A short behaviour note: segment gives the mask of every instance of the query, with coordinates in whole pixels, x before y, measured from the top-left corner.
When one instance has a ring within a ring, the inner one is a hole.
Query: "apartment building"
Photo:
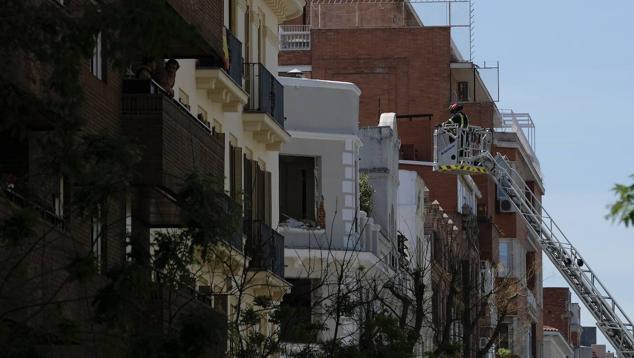
[[[216,253],[235,255],[235,266],[228,273],[218,257],[205,265],[206,274],[199,281],[179,283],[178,299],[159,293],[152,296],[156,309],[147,312],[148,329],[159,329],[174,318],[164,306],[168,299],[194,308],[221,313],[219,328],[233,318],[237,306],[251,306],[256,297],[265,297],[278,303],[291,286],[284,279],[284,238],[274,230],[279,221],[279,152],[282,144],[291,138],[284,128],[284,90],[271,71],[277,68],[278,24],[301,14],[302,1],[195,1],[171,0],[157,3],[156,9],[145,9],[145,16],[161,14],[163,23],[173,23],[190,32],[180,37],[190,42],[178,41],[168,37],[161,39],[165,58],[146,59],[142,53],[131,66],[133,70],[150,62],[159,69],[176,61],[176,75],[167,86],[151,78],[120,73],[109,61],[101,37],[97,36],[92,57],[81,65],[79,79],[84,94],[79,113],[83,120],[77,136],[110,133],[130,138],[140,149],[133,182],[127,192],[110,200],[86,219],[70,207],[78,190],[64,175],[41,177],[36,156],[43,152],[37,141],[55,128],[55,122],[47,123],[47,113],[29,125],[23,138],[7,132],[2,134],[5,150],[0,165],[2,175],[11,178],[6,196],[2,196],[2,217],[7,218],[22,207],[35,208],[41,219],[35,230],[58,242],[73,243],[73,247],[55,248],[69,251],[58,255],[50,251],[32,263],[44,274],[36,281],[43,287],[33,300],[58,300],[83,295],[90,297],[108,281],[108,272],[125,264],[133,254],[150,260],[156,236],[171,230],[181,230],[184,225],[179,194],[191,172],[218,178],[221,190],[227,193],[214,200],[220,211],[237,207],[241,231],[220,239]],[[1,79],[27,93],[45,96],[44,80],[47,72],[32,61],[22,61],[16,54],[14,70],[6,73]],[[59,267],[70,253],[93,256],[97,267],[97,277],[86,284],[64,284],[68,278]],[[35,3],[62,17],[81,16],[88,2],[43,1]],[[83,323],[93,315],[87,305],[71,302],[60,307],[62,313]],[[247,277],[251,280],[239,305],[236,296],[236,277]],[[264,316],[256,330],[265,335],[275,334],[276,329]],[[74,352],[96,350],[94,341],[73,348]],[[152,277],[160,291],[163,272],[155,271]],[[185,314],[192,310],[184,308],[176,311]],[[225,350],[227,346],[222,344],[214,349]],[[63,292],[56,288],[57,284],[64,286]]]
[[[545,287],[543,291],[544,307],[543,311],[544,317],[544,324],[557,329],[574,352],[576,358],[583,355],[593,343],[584,342],[587,344],[582,343],[582,337],[586,328],[591,331],[590,327],[582,327],[580,324],[580,316],[581,312],[579,303],[573,303],[570,289],[566,287]]]
[[[523,179],[536,191],[537,201],[544,192],[538,163],[526,134],[532,124],[497,109],[495,90],[486,86],[482,68],[463,57],[452,39],[450,26],[424,26],[412,5],[406,2],[382,6],[362,1],[349,4],[308,3],[303,16],[281,26],[280,72],[299,71],[312,78],[354,82],[361,90],[359,120],[362,126],[376,125],[373,120],[379,112],[397,112],[401,146],[401,169],[419,172],[430,191],[430,200],[437,200],[462,232],[462,215],[469,214],[475,218],[478,231],[474,245],[473,270],[488,277],[500,264],[500,252],[508,265],[509,247],[513,244],[514,274],[518,282],[530,285],[517,300],[522,301],[520,313],[515,314],[510,325],[521,325],[504,330],[514,336],[503,342],[516,342],[512,350],[529,357],[541,357],[541,289],[540,284],[541,250],[529,241],[526,228],[520,217],[501,208],[494,181],[488,176],[472,177],[451,175],[434,172],[431,166],[433,158],[433,128],[448,118],[447,106],[455,101],[461,103],[472,124],[504,132],[496,135],[493,151],[512,157],[522,169]],[[464,202],[471,200],[471,195],[463,196],[465,189],[480,193],[470,213],[463,213]],[[483,322],[483,327],[473,341],[486,342],[493,330],[491,323]]]
[[[373,212],[363,212],[360,203],[359,175],[363,158],[360,153],[363,144],[358,127],[358,100],[360,92],[356,85],[344,82],[281,77],[286,93],[286,128],[291,135],[291,140],[283,146],[280,155],[280,205],[281,217],[279,230],[285,237],[285,278],[294,285],[283,304],[295,313],[282,328],[282,338],[289,350],[305,349],[308,343],[326,342],[336,337],[346,344],[358,341],[360,332],[359,312],[340,316],[333,311],[334,303],[343,295],[354,298],[358,294],[371,294],[371,287],[393,278],[395,274],[392,257],[393,247]],[[302,330],[308,323],[323,323],[323,328],[303,335]],[[397,149],[392,148],[392,154],[397,155]],[[375,193],[385,190],[377,187]],[[382,200],[376,200],[374,209]]]
[[[566,340],[562,335],[558,329],[545,325],[544,326],[544,355],[548,357],[559,358],[564,358],[573,357],[574,353],[572,349]]]
[[[506,205],[508,200],[497,188],[494,193],[491,186],[482,191],[486,192],[485,214],[499,229],[498,248],[499,262],[498,279],[515,279],[523,289],[523,294],[518,297],[516,309],[508,323],[513,336],[510,341],[513,345],[512,350],[535,355],[540,353],[543,318],[542,251],[538,243],[531,238],[523,218]],[[541,205],[541,198],[545,191],[539,161],[534,151],[534,125],[530,114],[513,112],[512,110],[501,111],[502,123],[496,125],[493,137],[493,151],[504,155],[510,160],[514,175],[519,176],[533,194],[531,202],[538,207]],[[476,178],[477,182],[483,187],[485,178]]]
[[[367,176],[369,184],[373,191],[372,198],[372,210],[371,214],[375,222],[381,226],[381,237],[385,251],[379,253],[379,257],[383,258],[394,270],[398,269],[400,257],[398,249],[399,245],[397,231],[398,209],[399,173],[398,155],[400,148],[400,143],[396,115],[395,113],[382,113],[376,126],[364,127],[359,129],[359,136],[362,142],[360,151],[359,172]]]
[[[425,286],[424,298],[426,298],[424,306],[425,312],[432,312],[433,307],[432,302],[433,297],[432,276],[432,248],[431,235],[427,235],[425,230],[426,220],[426,212],[429,205],[429,190],[425,187],[425,183],[418,173],[400,169],[399,174],[398,201],[398,232],[400,240],[399,247],[406,251],[407,255],[406,265],[415,270],[423,270],[423,282]],[[416,356],[421,356],[426,352],[432,351],[434,347],[434,337],[433,330],[430,324],[426,324],[423,328],[421,334],[421,342],[419,351],[414,352]]]
[[[174,93],[178,100],[216,135],[222,136],[224,148],[224,190],[243,208],[244,249],[219,250],[216,259],[209,264],[208,279],[201,284],[210,289],[222,312],[226,312],[229,319],[235,316],[235,306],[257,307],[255,300],[264,297],[270,299],[275,308],[292,286],[284,278],[284,237],[276,231],[280,222],[280,170],[279,155],[282,145],[291,139],[285,128],[285,95],[283,86],[272,72],[277,66],[278,37],[277,30],[280,23],[300,14],[303,3],[296,1],[277,3],[265,1],[224,1],[224,22],[225,58],[219,62],[209,58],[180,60],[181,67],[177,74]],[[279,329],[268,315],[262,315],[259,331],[264,337],[277,336]],[[249,261],[241,266],[226,265],[227,250],[239,262]],[[238,292],[241,286],[247,292]]]

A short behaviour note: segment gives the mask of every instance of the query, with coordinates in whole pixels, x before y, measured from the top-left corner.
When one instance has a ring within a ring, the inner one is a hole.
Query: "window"
[[[229,179],[230,195],[233,200],[240,202],[240,198],[243,190],[242,185],[242,148],[236,146],[235,143],[230,142],[229,149]]]
[[[102,271],[102,263],[103,259],[102,255],[103,243],[102,237],[103,232],[102,230],[103,226],[102,219],[102,211],[101,206],[98,206],[96,214],[91,219],[91,236],[92,252],[96,262],[97,270],[100,274]]]
[[[530,290],[535,291],[537,282],[536,277],[535,256],[535,252],[531,251],[526,252],[525,269],[527,286]]]
[[[476,206],[476,197],[475,193],[464,180],[460,177],[458,177],[458,202],[457,211],[462,214],[475,214]]]
[[[281,341],[285,342],[302,343],[311,343],[316,341],[316,330],[309,328],[312,321],[313,290],[310,279],[287,279],[292,285],[291,292],[285,295],[281,304],[280,337]]]
[[[464,102],[469,101],[469,82],[465,81],[461,81],[457,83],[458,87],[458,101]]]
[[[132,261],[132,197],[129,193],[127,196],[126,194],[125,213],[126,217],[125,218],[125,257],[126,261]]]
[[[285,156],[280,156],[280,160],[279,164],[280,170],[280,221],[287,221],[291,219],[303,221],[315,221],[316,201],[315,203],[316,181],[316,174],[315,157]]]
[[[503,348],[511,350],[513,349],[512,344],[513,331],[512,322],[501,322],[500,325],[500,330],[498,338],[499,340],[499,348]]]
[[[512,270],[512,242],[510,241],[501,239],[499,242],[499,266],[498,270],[499,276],[507,276],[511,274]]]
[[[58,183],[57,191],[53,196],[54,213],[60,218],[63,218],[64,214],[64,177],[60,175]]]
[[[103,57],[102,44],[101,33],[98,33],[95,39],[95,47],[94,47],[90,65],[91,65],[91,73],[97,78],[101,80],[105,78],[104,64]]]

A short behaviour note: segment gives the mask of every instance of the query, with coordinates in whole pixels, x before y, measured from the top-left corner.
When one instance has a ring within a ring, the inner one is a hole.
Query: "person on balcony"
[[[137,70],[135,75],[137,79],[145,80],[149,80],[152,79],[155,74],[156,70],[156,63],[153,59],[149,58],[144,58],[141,65]]]
[[[174,88],[176,73],[180,66],[177,60],[173,59],[169,59],[165,64],[165,67],[155,76],[158,83],[172,98],[174,95]]]

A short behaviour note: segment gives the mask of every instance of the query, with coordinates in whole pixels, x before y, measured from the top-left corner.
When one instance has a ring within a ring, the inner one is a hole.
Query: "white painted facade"
[[[543,341],[544,357],[553,358],[574,358],[573,351],[559,331],[544,330],[544,339]]]
[[[263,170],[271,172],[271,209],[271,227],[277,227],[279,220],[279,168],[278,163],[279,145],[271,145],[270,141],[261,140],[253,129],[248,127],[243,109],[248,101],[248,95],[244,89],[234,83],[222,69],[196,69],[196,59],[179,59],[180,68],[177,73],[174,89],[175,98],[188,107],[195,117],[201,113],[217,132],[225,133],[225,190],[229,191],[229,144],[241,148],[247,158],[259,162]],[[242,53],[245,63],[262,63],[271,73],[276,74],[279,48],[277,31],[280,23],[302,14],[304,4],[304,0],[238,0],[232,1],[224,0],[225,25],[242,42]],[[288,141],[290,136],[271,122],[270,129],[279,141],[275,143]],[[247,40],[245,20],[249,18],[249,46]]]

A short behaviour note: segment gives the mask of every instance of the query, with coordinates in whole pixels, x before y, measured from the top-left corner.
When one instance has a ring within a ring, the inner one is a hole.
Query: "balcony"
[[[233,200],[229,195],[223,194],[221,200],[221,205],[223,208],[223,212],[227,215],[233,216],[242,214],[242,206],[237,202]],[[242,220],[240,220],[240,226],[237,231],[231,237],[224,239],[225,243],[235,250],[242,252],[243,250],[243,240],[244,224]]]
[[[265,66],[259,63],[245,63],[246,83],[246,88],[249,95],[249,100],[243,116],[243,123],[245,130],[253,132],[255,140],[266,145],[268,150],[279,150],[282,143],[287,142],[290,138],[289,134],[284,130],[284,92],[282,84],[267,70]]]
[[[527,311],[536,322],[538,319],[538,314],[540,310],[537,304],[536,298],[530,289],[526,288],[525,291],[526,291],[527,305]]]
[[[279,25],[279,35],[280,51],[306,51],[311,49],[311,29],[310,25]]]
[[[175,16],[179,19],[168,19],[165,23],[171,23],[179,25],[175,32],[187,28],[193,28],[196,34],[185,36],[175,36],[166,40],[167,46],[170,50],[171,57],[178,58],[198,58],[212,55],[217,56],[221,56],[223,47],[222,44],[222,33],[224,16],[222,3],[218,4],[216,0],[199,0],[195,1],[185,0],[167,0],[171,11],[161,13]]]
[[[161,87],[151,80],[126,80],[123,84],[122,107],[122,116],[124,133],[133,138],[141,145],[142,159],[137,169],[140,175],[137,179],[138,184],[166,189],[171,192],[178,192],[184,178],[194,170],[203,174],[221,177],[224,175],[224,135],[213,133],[206,123],[196,118],[180,103],[168,95]]]
[[[242,44],[229,29],[225,29],[228,49],[228,59],[221,61],[211,58],[200,60],[197,65],[196,76],[197,89],[206,90],[209,99],[222,105],[225,112],[241,112],[243,107],[248,101],[248,95],[243,89],[243,78],[244,71],[242,53]]]
[[[268,225],[256,220],[245,220],[245,233],[247,237],[246,253],[251,259],[250,264],[250,268],[256,270],[265,270],[270,271],[280,277],[284,278],[284,237]]]

